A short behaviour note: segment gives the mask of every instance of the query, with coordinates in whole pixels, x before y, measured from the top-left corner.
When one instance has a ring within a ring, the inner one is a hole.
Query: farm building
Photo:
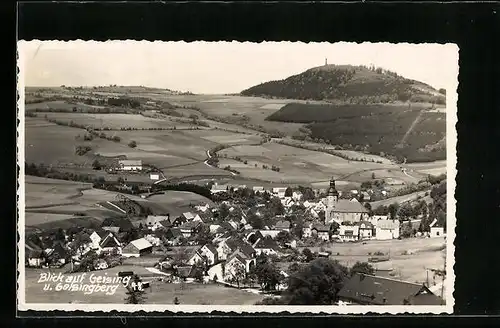
[[[360,221],[359,224],[359,239],[370,239],[373,237],[374,233],[374,227],[372,223],[368,221]]]
[[[378,305],[443,305],[443,300],[434,294],[424,285],[375,276],[368,275],[360,273],[355,273],[351,279],[347,281],[343,288],[339,291],[338,296],[341,304]]]
[[[118,164],[118,168],[123,171],[141,171],[143,167],[142,160],[120,160]]]
[[[395,239],[399,238],[400,226],[400,224],[398,220],[380,220],[377,222],[376,231],[376,235],[375,235],[377,240],[382,240]]]
[[[142,255],[147,254],[152,252],[153,245],[150,242],[143,238],[142,238],[131,241],[127,246],[125,246],[122,250],[122,256],[127,257],[138,257]]]
[[[214,194],[223,192],[227,192],[228,191],[228,187],[227,185],[223,185],[213,184],[211,188],[211,193]]]
[[[150,178],[152,181],[156,181],[160,179],[160,175],[157,173],[152,173],[150,174]]]

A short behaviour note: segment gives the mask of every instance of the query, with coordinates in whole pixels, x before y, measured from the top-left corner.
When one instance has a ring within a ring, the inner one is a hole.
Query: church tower
[[[335,186],[335,180],[332,178],[330,181],[330,186],[328,190],[327,201],[327,207],[325,213],[325,224],[328,224],[334,221],[334,215],[333,213],[335,209],[336,205],[338,201],[339,194]]]
[[[325,58],[325,66],[329,65],[327,63],[327,58]]]

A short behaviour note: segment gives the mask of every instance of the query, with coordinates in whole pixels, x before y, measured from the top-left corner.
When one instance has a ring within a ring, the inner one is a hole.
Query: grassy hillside
[[[391,156],[400,161],[405,159],[409,162],[428,161],[445,159],[446,153],[445,143],[446,129],[445,113],[431,112],[424,107],[417,107],[390,105],[325,105],[292,103],[286,105],[266,119],[273,121],[300,123],[307,123],[305,127],[301,129],[301,133],[292,136],[297,139],[310,139],[331,144],[338,145],[344,149],[353,149],[378,154]]]
[[[349,103],[385,103],[397,101],[430,102],[441,104],[445,104],[445,90],[439,92],[429,85],[402,77],[395,73],[381,68],[369,68],[365,66],[337,65],[327,65],[313,68],[299,74],[281,80],[266,82],[252,87],[241,92],[242,96],[260,96],[278,98],[322,100],[338,100]]]

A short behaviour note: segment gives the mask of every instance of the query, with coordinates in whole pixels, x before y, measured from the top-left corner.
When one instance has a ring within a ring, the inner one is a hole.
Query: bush
[[[92,148],[89,146],[77,146],[75,150],[75,154],[82,156],[89,152]]]
[[[129,142],[128,145],[130,148],[134,148],[138,146],[137,145],[136,141],[133,140]]]
[[[113,136],[112,139],[112,141],[116,142],[120,142],[121,140],[122,139],[118,136]]]

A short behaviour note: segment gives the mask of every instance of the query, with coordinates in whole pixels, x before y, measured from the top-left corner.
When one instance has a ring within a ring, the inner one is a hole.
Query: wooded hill
[[[398,101],[425,102],[445,105],[445,89],[437,90],[425,83],[405,78],[393,72],[379,68],[362,66],[340,65],[325,65],[310,69],[282,80],[270,81],[251,87],[241,92],[242,96],[255,96],[307,100],[333,100],[356,104],[381,103],[388,103]]]

